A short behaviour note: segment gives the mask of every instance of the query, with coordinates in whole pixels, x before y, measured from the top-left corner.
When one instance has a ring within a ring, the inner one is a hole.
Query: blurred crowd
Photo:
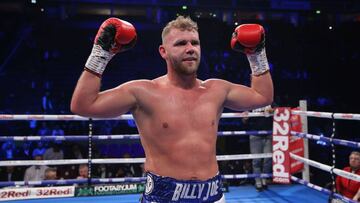
[[[98,16],[85,19],[64,20],[55,18],[15,16],[2,15],[0,41],[1,45],[0,58],[3,62],[0,67],[0,114],[70,114],[69,106],[72,92],[90,51],[97,28],[107,16]],[[245,19],[240,23],[260,23],[266,28],[266,47],[275,87],[275,101],[278,106],[297,107],[299,99],[307,99],[308,109],[313,111],[342,112],[359,113],[359,101],[352,89],[356,87],[357,75],[352,73],[356,72],[360,61],[359,39],[360,29],[358,20],[335,24],[330,29],[328,24],[316,19],[296,24],[284,19],[273,20]],[[199,25],[202,48],[202,57],[198,76],[203,79],[215,77],[246,85],[250,84],[250,71],[246,57],[230,50],[229,42],[235,25],[230,25],[216,18],[195,18]],[[110,63],[103,77],[102,86],[107,89],[133,79],[152,79],[165,73],[165,65],[158,53],[158,47],[161,42],[160,34],[162,25],[154,22],[146,22],[148,26],[134,18],[125,18],[136,26],[138,34],[138,42],[134,49],[114,57]],[[34,141],[20,142],[9,141],[1,143],[0,160],[36,160],[77,159],[88,158],[88,145],[78,142],[64,142]],[[0,121],[0,136],[10,136],[49,135],[53,136],[80,135],[87,136],[89,123],[81,121],[61,121],[57,122],[35,121]],[[86,178],[87,165],[67,165],[61,166],[0,167],[1,181],[18,180],[69,179],[81,177]],[[124,158],[143,157],[144,153],[139,141],[121,141],[112,142],[101,141],[93,144],[93,158]],[[93,165],[93,177],[119,177],[142,176],[144,167],[140,164]],[[94,125],[94,135],[105,135],[131,133],[137,133],[134,121],[96,121]],[[231,137],[218,139],[218,153],[223,154],[250,153],[249,139],[242,137]],[[252,160],[220,162],[222,173],[252,173]],[[360,129],[353,124],[340,121],[337,124],[337,138],[359,141],[358,135]],[[332,132],[332,122],[309,119],[309,132],[329,137]],[[331,163],[330,149],[319,147],[318,143],[310,143],[312,159]],[[220,121],[220,131],[250,129],[241,120],[228,119]],[[346,157],[349,151],[340,147],[338,151],[338,166],[344,166],[348,163],[341,157]],[[319,177],[324,176],[322,185],[330,181],[328,175],[318,175],[319,171],[311,171]],[[250,180],[233,182],[233,184],[242,184]]]

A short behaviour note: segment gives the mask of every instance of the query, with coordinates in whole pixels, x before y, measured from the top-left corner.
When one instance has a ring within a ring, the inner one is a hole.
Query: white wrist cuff
[[[102,75],[103,72],[108,63],[114,55],[114,54],[111,53],[102,49],[100,45],[98,45],[94,44],[90,56],[89,56],[85,65],[85,67],[91,71],[100,75]]]
[[[252,71],[252,75],[257,76],[261,75],[269,70],[269,65],[267,59],[265,48],[264,48],[259,52],[254,53],[250,54],[247,54],[247,57],[250,64],[250,67]]]

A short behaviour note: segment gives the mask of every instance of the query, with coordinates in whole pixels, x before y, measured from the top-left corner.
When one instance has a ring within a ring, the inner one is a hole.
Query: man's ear
[[[159,48],[159,52],[162,58],[165,59],[166,59],[166,51],[164,46],[162,45],[160,45]]]

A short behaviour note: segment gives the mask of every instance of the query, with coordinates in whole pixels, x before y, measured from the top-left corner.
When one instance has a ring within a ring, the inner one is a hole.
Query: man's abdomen
[[[216,158],[216,136],[207,134],[207,135],[192,133],[188,133],[186,136],[180,137],[182,135],[169,135],[175,138],[171,140],[167,139],[160,139],[151,145],[145,151],[147,157],[145,165],[145,170],[164,176],[171,177],[182,180],[188,180],[192,179],[205,180],[213,176],[218,172],[218,168]]]

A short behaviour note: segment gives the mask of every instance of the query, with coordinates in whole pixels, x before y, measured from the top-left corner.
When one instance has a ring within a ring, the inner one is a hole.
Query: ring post
[[[308,182],[310,182],[310,174],[309,165],[304,164],[304,169],[302,173],[302,179],[303,179]],[[303,133],[308,134],[308,125],[307,116],[305,115],[301,115],[302,131]],[[309,151],[308,144],[309,140],[307,139],[303,139],[304,141],[304,158],[309,159]],[[305,100],[300,100],[299,102],[300,110],[303,111],[307,111],[307,101]]]

